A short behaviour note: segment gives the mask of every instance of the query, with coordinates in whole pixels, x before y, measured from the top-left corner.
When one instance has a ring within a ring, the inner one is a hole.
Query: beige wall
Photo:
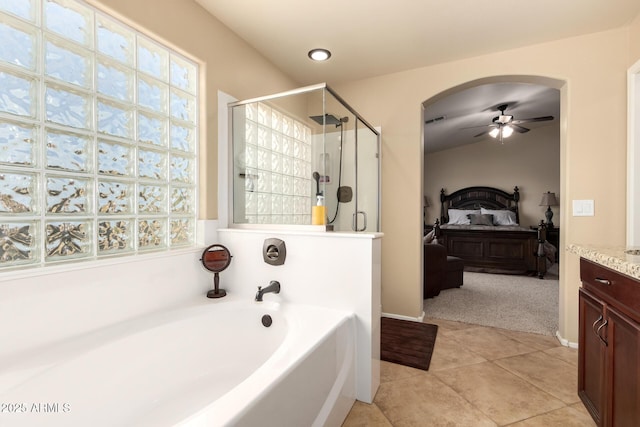
[[[629,57],[629,61],[628,65],[631,66],[640,59],[640,15],[638,15],[633,21],[630,27],[630,42]]]
[[[157,36],[168,44],[199,61],[205,72],[200,84],[203,86],[204,104],[201,109],[201,153],[206,160],[206,167],[201,167],[199,185],[201,194],[200,219],[214,219],[218,218],[217,195],[217,119],[218,115],[217,94],[220,89],[240,100],[279,92],[297,87],[297,83],[285,75],[234,33],[192,0],[88,0],[98,7],[112,12],[135,28]]]
[[[629,52],[629,29],[619,29],[422,68],[334,86],[336,90],[373,124],[381,126],[383,138],[382,158],[383,190],[382,230],[385,234],[383,241],[383,311],[414,317],[421,316],[421,261],[422,193],[421,104],[442,91],[474,80],[496,76],[544,76],[565,82],[561,88],[561,175],[559,192],[562,212],[570,212],[572,199],[594,199],[596,213],[595,217],[574,217],[564,214],[560,222],[564,243],[593,243],[607,245],[622,245],[625,241],[626,72]],[[578,258],[561,250],[560,335],[573,342],[577,342],[577,290],[579,286]],[[606,124],[602,118],[604,113],[607,118]]]
[[[511,193],[517,184],[520,191],[520,224],[524,226],[537,225],[544,216],[546,208],[538,206],[545,191],[555,192],[560,198],[560,132],[558,121],[550,125],[536,128],[526,134],[516,134],[501,144],[493,138],[488,137],[471,144],[431,153],[425,155],[424,168],[424,193],[428,198],[430,206],[427,210],[427,223],[431,223],[440,216],[440,208],[439,195],[442,187],[449,194],[461,188],[472,186],[488,186],[497,188]],[[554,214],[553,221],[556,226],[560,224],[560,206],[552,208]]]
[[[560,223],[564,243],[624,244],[626,121],[626,68],[640,57],[640,21],[636,19],[631,29],[622,29],[523,48],[332,86],[371,123],[382,128],[383,208],[382,212],[383,242],[383,311],[416,317],[422,313],[420,296],[421,264],[422,192],[421,103],[443,91],[473,80],[492,76],[527,75],[551,77],[566,82],[561,88],[561,179],[559,190],[563,212],[569,212],[572,199],[595,199],[596,216],[579,218],[564,215]],[[217,218],[217,93],[219,89],[239,99],[264,95],[294,88],[299,86],[198,5],[190,0],[89,0],[94,4],[111,9],[134,25],[150,31],[201,62],[205,68],[204,85],[203,153],[208,166],[201,171],[201,218]],[[561,252],[560,334],[572,341],[577,341],[577,313],[578,257]]]

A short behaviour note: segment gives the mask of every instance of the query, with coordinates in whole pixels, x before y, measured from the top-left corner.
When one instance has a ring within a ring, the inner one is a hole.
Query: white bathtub
[[[271,302],[256,303],[230,295],[220,300],[201,299],[190,305],[133,319],[26,354],[15,355],[0,361],[0,426],[161,426],[170,425],[191,426],[251,425],[285,426],[339,425],[354,401],[355,391],[354,366],[355,319],[349,313],[316,307],[279,304]],[[262,325],[261,319],[267,313],[274,321],[269,328]]]

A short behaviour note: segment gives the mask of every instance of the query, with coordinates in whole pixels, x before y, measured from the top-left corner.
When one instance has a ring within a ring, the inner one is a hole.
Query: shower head
[[[324,116],[320,115],[316,116],[310,116],[310,118],[320,125],[332,125],[339,126],[343,123],[348,121],[348,117],[340,118],[340,119],[333,115],[329,114],[325,114]]]

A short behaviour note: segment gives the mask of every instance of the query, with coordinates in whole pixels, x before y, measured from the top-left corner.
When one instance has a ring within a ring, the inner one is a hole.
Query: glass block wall
[[[0,113],[0,269],[29,265],[34,266],[74,259],[86,259],[193,245],[195,240],[197,139],[197,64],[80,1],[70,0],[1,0],[0,5]]]
[[[244,167],[244,211],[245,219],[236,222],[266,224],[311,224],[312,153],[311,140],[311,129],[299,121],[264,103],[252,103],[244,106],[245,124]]]

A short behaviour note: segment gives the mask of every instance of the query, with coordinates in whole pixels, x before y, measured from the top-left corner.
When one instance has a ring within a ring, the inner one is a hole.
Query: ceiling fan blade
[[[486,125],[481,125],[466,127],[460,128],[460,130],[462,130],[478,128],[484,127],[493,126],[493,124],[484,124]]]
[[[544,116],[540,117],[525,119],[514,120],[510,123],[515,124],[527,123],[536,122],[549,121],[554,119],[554,117],[552,116]]]
[[[519,133],[525,133],[529,131],[530,131],[530,129],[511,123],[510,125],[514,130],[515,131]]]
[[[488,130],[484,131],[476,135],[474,135],[474,138],[477,137],[483,136],[489,133],[490,131],[491,130]]]

